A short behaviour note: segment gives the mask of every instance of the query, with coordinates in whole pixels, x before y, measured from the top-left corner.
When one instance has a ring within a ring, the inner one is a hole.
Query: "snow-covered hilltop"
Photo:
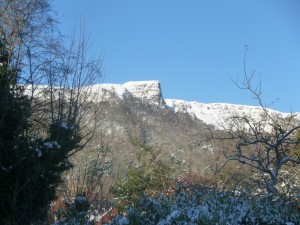
[[[183,100],[165,99],[163,98],[161,88],[159,81],[153,80],[155,81],[133,81],[122,84],[103,84],[97,85],[98,90],[101,94],[103,99],[108,99],[113,95],[123,100],[129,96],[132,96],[139,99],[145,103],[165,108],[166,107],[175,112],[181,112],[189,114],[192,118],[201,120],[206,123],[214,126],[218,129],[225,129],[228,125],[228,121],[227,119],[233,116],[248,116],[256,120],[260,120],[263,113],[262,109],[257,106],[238,105],[221,103],[213,103],[207,104],[196,102],[188,102]],[[272,110],[270,111],[273,115],[280,118],[285,118],[291,114],[288,113],[284,113]],[[296,115],[300,120],[300,114]],[[96,90],[96,86],[92,89]]]
[[[165,103],[163,97],[162,98],[162,93],[159,81],[154,80],[152,81],[133,81],[122,84],[102,84],[96,85],[92,87],[93,91],[95,91],[100,92],[101,96],[100,99],[105,99],[109,98],[113,95],[123,100],[128,97],[131,96],[139,99],[143,102],[151,105],[155,105],[163,107],[165,107]]]
[[[261,120],[264,113],[262,108],[257,106],[236,105],[232,104],[220,103],[213,103],[207,104],[196,102],[189,102],[181,100],[166,99],[165,101],[168,107],[176,112],[185,112],[189,114],[193,117],[203,121],[208,124],[215,126],[216,129],[221,129],[228,128],[228,118],[235,116],[241,117],[245,116],[252,119],[253,121],[257,121]],[[268,108],[269,113],[275,118],[279,118],[283,119],[291,115],[288,113],[284,113],[269,109]],[[300,119],[300,113],[296,116]]]
[[[228,118],[235,116],[240,116],[238,117],[246,116],[253,119],[255,121],[260,121],[264,113],[260,107],[256,106],[237,105],[222,103],[210,103],[208,104],[196,102],[190,102],[182,100],[168,99],[164,99],[162,93],[160,82],[156,80],[150,81],[132,81],[121,84],[99,84],[92,86],[83,87],[83,92],[89,95],[87,99],[95,102],[110,101],[114,98],[126,101],[126,99],[132,97],[138,99],[145,104],[156,107],[158,109],[168,109],[175,112],[187,113],[194,119],[200,120],[209,125],[213,125],[217,129],[221,129],[228,128]],[[37,97],[48,98],[44,91],[46,87],[44,86],[38,86],[33,89],[35,90],[33,95]],[[288,113],[284,113],[269,109],[269,112],[275,117],[281,118],[283,119],[291,115]],[[300,113],[295,113],[297,119],[300,121]],[[29,95],[32,90],[30,87],[27,91]]]

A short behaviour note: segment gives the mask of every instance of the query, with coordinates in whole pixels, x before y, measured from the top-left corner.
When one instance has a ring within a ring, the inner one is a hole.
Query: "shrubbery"
[[[138,143],[134,143],[141,148],[141,151],[138,153],[136,162],[133,162],[128,165],[127,178],[123,179],[119,178],[114,186],[111,191],[115,197],[122,199],[123,204],[122,208],[133,204],[139,201],[139,200],[146,192],[149,196],[153,196],[160,192],[167,189],[170,183],[171,169],[166,162],[159,158],[160,151],[150,146],[147,146],[139,141]]]
[[[231,193],[220,191],[209,191],[205,194],[195,193],[189,196],[185,191],[180,191],[169,198],[161,194],[157,198],[152,198],[145,195],[135,207],[130,207],[127,209],[126,216],[118,216],[110,223],[111,225],[122,224],[129,224],[133,225],[146,224],[151,225],[187,224],[191,225],[196,224],[210,225],[211,224],[225,225],[254,224],[300,224],[300,216],[296,209],[286,204],[282,201],[274,202],[262,197],[252,197],[246,194],[240,195],[235,195]]]

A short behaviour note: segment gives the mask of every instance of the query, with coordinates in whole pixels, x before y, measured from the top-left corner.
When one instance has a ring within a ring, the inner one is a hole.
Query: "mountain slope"
[[[164,99],[159,81],[140,81],[136,82],[128,82],[124,84],[100,84],[82,88],[83,99],[93,102],[92,107],[97,108],[97,114],[89,115],[85,112],[82,113],[88,118],[95,117],[96,123],[96,132],[91,146],[96,146],[102,144],[109,146],[112,150],[112,160],[115,167],[115,172],[126,172],[127,164],[135,160],[136,154],[141,150],[141,146],[136,146],[134,142],[138,140],[148,146],[152,146],[161,152],[161,157],[167,160],[172,164],[180,165],[186,171],[193,171],[200,175],[211,173],[215,163],[221,164],[219,155],[222,155],[222,146],[216,146],[219,144],[213,141],[206,142],[211,136],[210,132],[223,133],[226,128],[230,127],[230,117],[235,116],[245,116],[255,121],[263,121],[264,117],[264,113],[260,107],[228,104],[222,103],[205,104],[196,102],[189,102],[181,100]],[[42,99],[47,98],[47,93],[42,85],[34,89],[37,91],[33,95]],[[283,120],[291,114],[278,112],[273,110],[267,111],[275,117]],[[85,154],[84,151],[79,154]]]
[[[165,99],[163,97],[159,81],[138,81],[136,82],[129,82],[122,85],[118,84],[101,84],[98,90],[105,100],[109,99],[113,95],[118,97],[119,99],[124,100],[130,96],[135,98],[146,104],[153,106],[157,106],[162,109],[168,108],[176,113],[179,112],[189,115],[192,119],[201,121],[206,124],[214,126],[217,130],[223,130],[229,127],[228,118],[235,116],[247,116],[257,121],[261,120],[264,113],[261,107],[255,106],[238,105],[221,103],[215,103],[207,104],[196,102],[188,102],[183,100]],[[283,119],[291,115],[288,113],[283,113],[269,109],[269,112],[274,116]],[[300,120],[300,114],[295,113],[296,117]]]

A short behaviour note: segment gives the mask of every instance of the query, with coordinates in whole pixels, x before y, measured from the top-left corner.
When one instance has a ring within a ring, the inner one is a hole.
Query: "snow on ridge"
[[[150,80],[148,81],[133,81],[127,82],[123,84],[108,84],[110,83],[97,84],[89,86],[85,86],[81,87],[81,93],[88,95],[90,95],[87,99],[95,102],[109,99],[113,96],[123,100],[130,96],[140,99],[144,102],[153,105],[165,107],[165,104],[162,95],[161,89],[160,82],[156,80]],[[50,87],[46,85],[35,85],[26,87],[26,94],[30,96],[32,95],[35,97],[47,97],[47,89]],[[60,88],[54,86],[53,89],[59,92]]]
[[[131,96],[139,98],[142,100],[156,105],[165,105],[164,102],[161,89],[160,82],[156,80],[151,80],[149,81],[134,81],[128,82],[122,85],[133,95]]]
[[[116,97],[123,100],[130,96],[137,98],[147,104],[158,106],[162,108],[168,108],[176,112],[188,113],[192,118],[201,120],[207,124],[215,126],[216,129],[223,129],[229,127],[228,118],[235,116],[248,116],[257,121],[262,119],[263,112],[260,106],[252,106],[232,104],[222,103],[211,103],[189,102],[183,100],[169,99],[163,99],[160,82],[156,80],[150,80],[148,81],[132,81],[121,84],[112,84],[106,83],[83,87],[85,93],[91,96],[87,99],[96,102],[100,102],[104,100],[111,100],[112,97]],[[48,86],[38,85],[33,88],[35,97],[47,97],[47,94],[42,92]],[[268,109],[269,113],[280,118],[285,118],[291,115],[291,113],[284,113],[270,109]],[[293,113],[299,121],[300,121],[300,113]],[[26,93],[30,94],[32,89],[27,87]]]
[[[149,97],[153,95],[161,95],[160,85],[159,81],[131,81],[123,84],[124,87],[135,97]]]
[[[123,84],[125,86],[135,86],[140,85],[138,86],[142,85],[146,85],[144,84],[149,85],[156,84],[157,86],[160,82],[157,80],[147,80],[145,81],[129,81]]]
[[[100,99],[108,99],[113,95],[123,100],[127,97],[130,96],[140,99],[145,102],[152,105],[163,106],[165,107],[165,104],[162,95],[160,84],[160,82],[156,80],[152,80],[148,81],[133,81],[127,82],[123,84],[103,84],[95,85],[91,87],[93,93],[100,93],[101,96]]]
[[[244,116],[251,117],[255,121],[261,120],[264,113],[262,108],[258,106],[239,105],[235,104],[219,103],[209,103],[189,102],[182,100],[169,99],[165,99],[166,105],[171,109],[176,112],[181,112],[190,114],[193,117],[203,121],[208,124],[215,126],[216,129],[222,130],[228,128],[229,125],[227,119],[233,116]],[[290,113],[284,113],[270,109],[268,110],[272,115],[280,118],[284,118],[290,116]],[[299,120],[300,120],[300,114],[295,114]]]
[[[113,94],[117,96],[117,97],[122,99],[129,94],[127,89],[121,84],[112,84],[106,83],[104,84],[100,84],[91,86],[92,90],[90,91],[93,93],[99,93],[103,96],[100,97],[106,98],[111,96],[111,94]]]

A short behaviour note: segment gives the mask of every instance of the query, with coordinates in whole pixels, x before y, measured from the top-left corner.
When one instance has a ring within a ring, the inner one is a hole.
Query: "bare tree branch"
[[[266,107],[263,103],[261,84],[261,80],[259,79],[258,84],[254,87],[254,80],[256,76],[255,70],[250,74],[247,72],[246,59],[248,49],[246,46],[244,58],[244,67],[243,80],[241,81],[237,80],[233,81],[239,89],[246,90],[250,92],[255,100],[257,101],[262,112],[260,122],[248,116],[234,116],[227,119],[230,121],[231,125],[227,130],[227,135],[213,138],[221,141],[230,140],[236,142],[235,149],[229,149],[225,151],[225,155],[228,161],[236,161],[242,164],[244,164],[263,174],[268,174],[268,178],[266,181],[266,186],[269,196],[273,196],[278,193],[276,186],[279,174],[283,166],[287,166],[291,163],[296,165],[300,165],[300,160],[299,156],[291,155],[292,151],[296,148],[298,141],[296,137],[296,133],[300,128],[300,121],[296,120],[295,116],[291,114],[285,118],[281,118]]]

